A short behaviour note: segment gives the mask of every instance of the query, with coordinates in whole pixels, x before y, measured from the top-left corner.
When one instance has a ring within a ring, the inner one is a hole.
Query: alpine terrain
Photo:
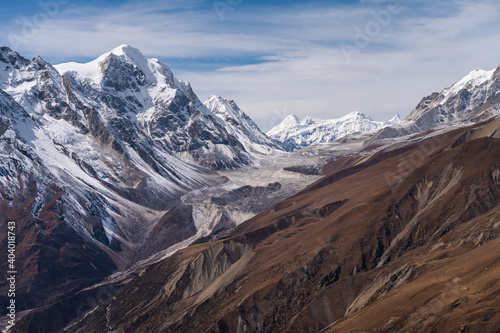
[[[288,116],[279,124],[266,133],[268,136],[283,143],[284,145],[293,147],[298,149],[320,143],[327,143],[343,137],[347,135],[359,132],[373,132],[378,130],[383,127],[399,123],[401,120],[398,114],[387,122],[380,122],[374,121],[369,117],[359,112],[353,112],[339,119],[321,120],[307,117],[300,121],[297,116],[293,115]]]
[[[52,66],[40,57],[29,60],[6,47],[0,48],[0,172],[0,222],[15,221],[22,238],[18,240],[18,260],[24,267],[18,278],[18,310],[26,310],[43,305],[92,285],[113,273],[127,268],[141,260],[155,260],[195,240],[232,227],[272,204],[293,194],[304,185],[283,186],[277,182],[280,178],[253,186],[233,182],[216,171],[261,165],[260,158],[286,153],[280,144],[266,137],[248,117],[234,103],[218,98],[207,101],[210,111],[196,96],[188,83],[177,80],[167,66],[154,59],[146,59],[140,51],[127,45],[123,45],[86,64],[71,63]],[[220,196],[224,194],[232,204],[211,201],[211,195]],[[6,301],[6,281],[0,284],[2,302]],[[260,200],[249,201],[254,193],[260,193]],[[2,242],[1,249],[6,250],[7,242]],[[2,269],[6,268],[6,262],[2,261]]]
[[[14,220],[17,234],[16,263],[19,272],[16,293],[17,321],[11,332],[455,332],[500,332],[500,126],[500,68],[492,71],[476,70],[448,88],[424,98],[402,121],[398,116],[380,123],[357,111],[335,120],[289,117],[265,135],[234,101],[214,95],[202,103],[188,82],[177,80],[170,69],[157,59],[146,59],[139,50],[125,44],[88,63],[50,64],[39,57],[29,60],[6,47],[0,48],[0,225]],[[0,280],[0,291],[3,315],[8,303],[6,282]],[[6,233],[0,233],[0,250],[7,254]],[[8,264],[2,260],[0,267],[6,273]]]

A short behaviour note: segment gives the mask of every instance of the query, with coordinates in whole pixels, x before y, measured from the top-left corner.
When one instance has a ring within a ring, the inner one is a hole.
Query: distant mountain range
[[[289,149],[298,149],[320,143],[327,143],[351,134],[358,132],[362,133],[377,132],[375,140],[387,138],[395,138],[424,131],[445,125],[462,124],[468,121],[474,122],[480,119],[487,119],[499,113],[500,98],[498,91],[500,84],[500,67],[495,70],[487,71],[476,69],[451,86],[438,93],[434,93],[424,98],[412,112],[402,120],[398,115],[385,122],[374,121],[368,116],[359,112],[353,112],[338,119],[322,120],[309,117],[299,120],[297,116],[293,115],[288,116],[278,125],[274,127],[266,133],[269,137],[280,142]]]
[[[293,115],[288,116],[279,124],[266,133],[270,137],[282,143],[286,146],[298,149],[320,143],[327,143],[353,133],[360,132],[374,132],[385,126],[398,124],[401,120],[398,114],[387,122],[378,122],[360,112],[352,112],[345,116],[338,119],[322,120],[307,117],[300,121],[297,116]]]

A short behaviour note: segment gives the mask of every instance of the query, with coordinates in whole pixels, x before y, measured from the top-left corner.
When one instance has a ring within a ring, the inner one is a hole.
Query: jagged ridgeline
[[[124,44],[86,64],[70,63],[53,66],[39,57],[29,60],[6,47],[0,48],[0,222],[15,220],[23,234],[23,239],[19,241],[19,260],[26,265],[19,283],[19,310],[47,304],[56,298],[92,285],[119,269],[127,268],[136,261],[190,239],[209,236],[212,231],[233,227],[235,222],[229,217],[225,207],[212,206],[213,220],[200,222],[196,218],[193,206],[179,201],[182,195],[201,188],[222,185],[228,181],[214,171],[258,165],[261,158],[285,152],[280,144],[264,135],[254,123],[234,102],[213,96],[203,105],[187,82],[177,80],[168,67],[156,59],[146,59],[139,50]],[[235,189],[227,184],[227,191]]]

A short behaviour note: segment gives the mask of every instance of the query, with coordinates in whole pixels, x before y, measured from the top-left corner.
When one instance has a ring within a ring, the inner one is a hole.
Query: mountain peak
[[[318,121],[318,119],[313,118],[309,116],[306,116],[301,122],[301,124],[307,125],[311,125],[317,123]]]
[[[208,98],[207,102],[214,103],[225,104],[223,103],[227,101],[226,100],[220,96],[216,95],[212,95]]]
[[[247,118],[247,116],[239,107],[234,100],[227,100],[220,96],[216,95],[211,95],[208,100],[204,102],[205,106],[215,114],[220,115],[226,115],[230,117],[234,117],[238,118],[242,116]]]
[[[124,50],[129,49],[138,50],[138,49],[133,47],[130,45],[126,43],[122,44],[113,49],[113,51],[126,51]]]
[[[373,121],[373,119],[365,114],[358,111],[353,111],[344,116],[338,119],[344,121],[348,119],[366,119],[372,121]]]
[[[410,133],[415,133],[442,126],[449,123],[458,122],[463,122],[471,117],[490,117],[496,114],[490,107],[486,108],[482,108],[484,102],[495,96],[498,90],[500,67],[487,71],[477,68],[471,71],[461,79],[449,87],[425,97],[421,101],[404,120],[412,124],[402,129],[390,134],[391,135],[402,133],[406,135]]]
[[[288,142],[293,142],[296,147],[304,147],[319,143],[326,143],[355,132],[372,132],[386,125],[385,122],[374,121],[363,113],[355,111],[337,119],[329,119],[325,120],[308,117],[299,122],[298,118],[294,115],[289,116],[278,125],[267,132],[267,135],[276,140],[283,143]]]
[[[285,122],[292,122],[299,123],[300,121],[298,117],[294,114],[287,116],[282,122],[282,123]]]
[[[454,84],[453,84],[449,90],[451,93],[455,93],[463,89],[468,87],[473,88],[479,86],[484,83],[492,79],[495,69],[487,71],[477,68],[470,72],[470,73]]]
[[[364,115],[364,114],[358,111],[353,111],[347,114],[348,115]]]
[[[218,113],[227,113],[227,105],[229,102],[220,96],[215,95],[211,95],[204,103],[207,108],[211,110],[215,110],[211,112]]]
[[[61,75],[68,73],[75,73],[83,78],[88,79],[97,86],[100,86],[104,73],[108,68],[117,67],[118,71],[122,70],[122,65],[125,64],[125,67],[135,66],[145,75],[146,81],[153,84],[162,83],[166,83],[172,86],[176,85],[173,74],[168,67],[162,63],[157,59],[147,59],[140,50],[127,44],[123,44],[110,51],[101,55],[96,59],[90,62],[82,64],[73,62],[61,64],[54,66]]]
[[[5,47],[0,47],[0,61],[13,65],[17,65],[21,66],[25,65],[30,62],[18,53],[14,51],[8,47],[4,46]]]
[[[386,124],[391,125],[395,124],[399,124],[402,120],[400,116],[399,115],[398,113],[397,115],[392,118],[386,122]]]
[[[145,74],[151,71],[149,68],[148,60],[142,53],[139,49],[133,47],[127,44],[122,44],[114,49],[110,52],[106,54],[106,58],[110,56],[110,55],[114,55],[125,59],[125,61],[134,65],[143,71]]]
[[[131,46],[127,44],[123,44],[111,50],[110,54],[114,54],[118,56],[122,56],[123,55],[128,57],[129,59],[142,61],[143,59],[146,60],[146,59],[140,50]]]
[[[224,121],[222,124],[230,134],[239,139],[246,150],[256,152],[263,155],[267,155],[274,152],[274,149],[282,150],[283,148],[265,135],[261,131],[252,119],[240,109],[234,100],[227,100],[220,96],[212,95],[203,103],[209,111]]]

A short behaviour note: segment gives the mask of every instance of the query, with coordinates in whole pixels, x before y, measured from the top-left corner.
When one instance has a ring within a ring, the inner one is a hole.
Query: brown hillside
[[[356,157],[335,161],[323,169],[330,174],[298,194],[276,205],[236,228],[225,238],[212,243],[194,245],[144,270],[110,300],[68,330],[86,332],[326,332],[500,332],[500,139],[496,138],[500,120],[495,121],[417,141],[400,148],[383,150],[369,157]],[[30,326],[27,319],[22,325]]]

